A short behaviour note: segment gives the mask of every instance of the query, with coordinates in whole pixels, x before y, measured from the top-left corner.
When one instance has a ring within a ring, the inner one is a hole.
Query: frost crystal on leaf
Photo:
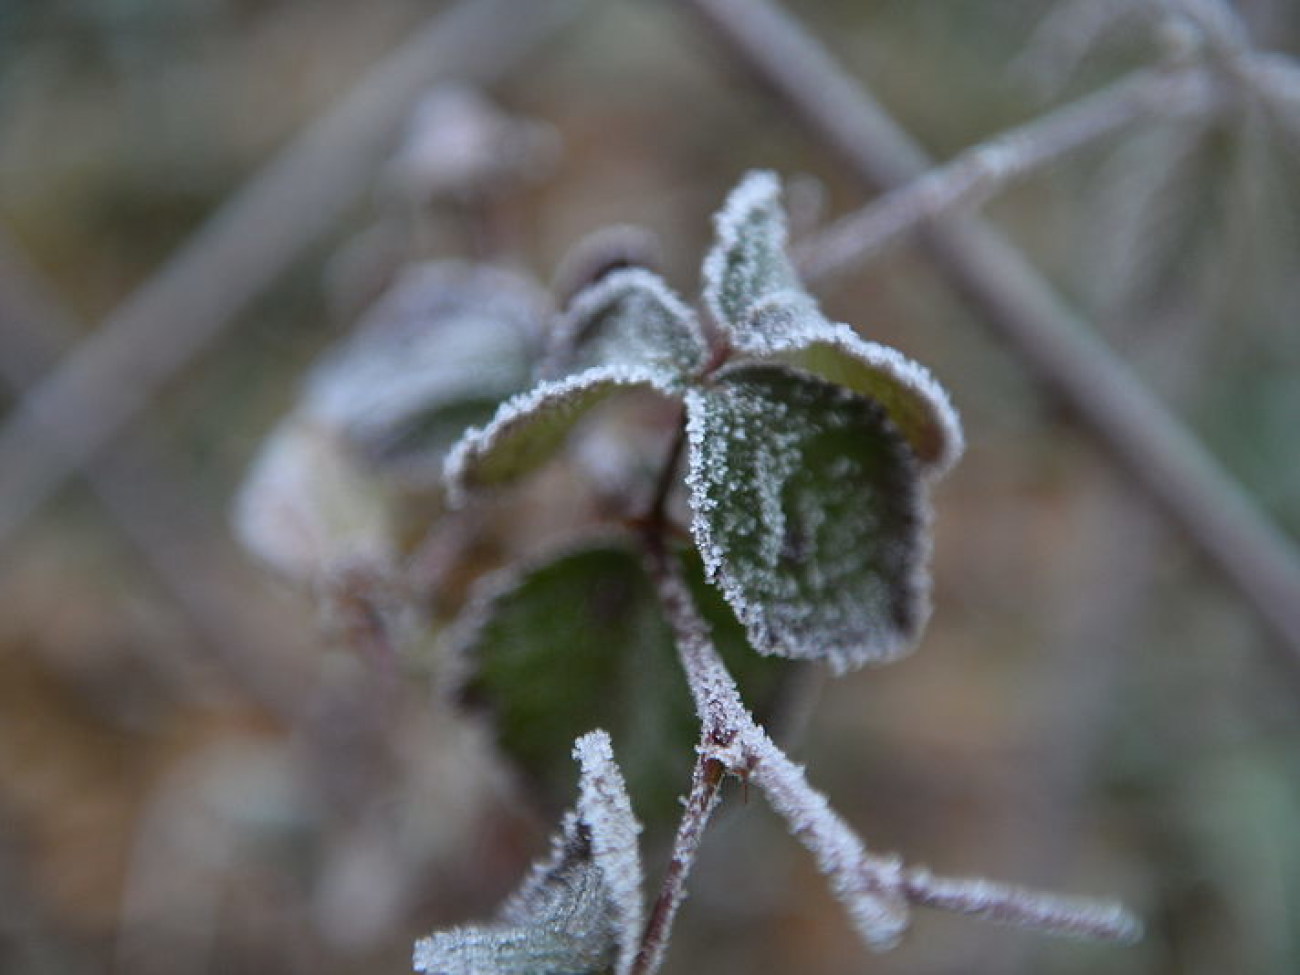
[[[548,371],[555,374],[608,365],[649,366],[687,376],[699,370],[707,357],[707,347],[694,314],[659,276],[640,268],[612,272],[577,295],[555,327]]]
[[[502,907],[495,922],[443,931],[415,943],[413,969],[428,975],[591,975],[610,971],[622,975],[631,969],[643,925],[642,878],[637,843],[640,827],[633,814],[622,777],[613,758],[608,735],[597,730],[578,740],[573,751],[581,766],[580,792],[576,811],[566,816],[549,858],[538,865]]]
[[[693,533],[711,580],[718,584],[759,652],[827,661],[835,671],[891,660],[910,649],[928,614],[927,538],[928,510],[913,454],[878,403],[832,384],[779,366],[745,365],[722,371],[715,385],[688,393],[689,483]]]
[[[716,242],[705,263],[705,297],[711,310],[726,330],[735,349],[746,356],[793,365],[879,401],[911,445],[927,477],[936,477],[946,472],[961,454],[963,443],[960,422],[944,390],[925,368],[893,349],[861,339],[850,327],[828,321],[803,287],[786,251],[786,224],[780,201],[780,184],[773,174],[761,172],[748,175],[731,195],[716,219]]]
[[[590,369],[556,381],[543,382],[501,404],[492,420],[485,427],[469,429],[448,455],[443,471],[453,505],[463,502],[468,492],[478,488],[505,485],[538,468],[561,447],[568,434],[591,409],[620,391],[639,389],[654,391],[669,396],[677,395],[674,375],[648,367],[608,366]]]
[[[741,347],[750,354],[794,366],[874,399],[885,409],[893,423],[909,442],[927,477],[934,479],[947,472],[960,457],[965,445],[960,420],[945,390],[927,369],[891,347],[862,339],[847,325],[831,322],[801,302],[791,304],[778,298],[755,307]]]
[[[704,298],[711,313],[724,328],[734,332],[743,330],[755,304],[776,294],[785,293],[793,301],[813,302],[804,292],[798,275],[786,252],[787,236],[786,217],[780,201],[781,186],[778,178],[771,172],[758,171],[747,174],[732,192],[715,218],[715,242],[703,264]]]

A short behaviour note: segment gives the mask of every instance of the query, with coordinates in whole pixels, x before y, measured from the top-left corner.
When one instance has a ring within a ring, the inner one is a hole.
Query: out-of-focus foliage
[[[836,805],[880,849],[904,848],[939,870],[976,873],[995,863],[1006,878],[1125,896],[1150,922],[1147,940],[1124,953],[1055,943],[927,915],[899,953],[871,961],[876,972],[1286,972],[1300,967],[1299,723],[1293,699],[1261,662],[1262,630],[1178,540],[1133,519],[1134,498],[1114,488],[1108,466],[913,254],[901,251],[841,285],[823,301],[827,317],[857,322],[943,376],[966,420],[968,454],[936,495],[935,610],[923,652],[890,669],[853,675],[825,693],[801,750]],[[213,658],[173,599],[84,490],[75,489],[4,553],[0,578],[0,971],[19,973],[266,971],[328,975],[408,970],[413,938],[490,912],[542,849],[548,830],[481,727],[450,721],[402,669],[453,682],[423,645],[393,662],[389,616],[374,612],[378,580],[350,575],[328,580],[337,611],[316,631],[309,601],[272,587],[260,565],[238,566],[273,606],[248,657],[281,668],[280,647],[312,643],[287,681],[311,689],[312,715],[292,728]],[[865,199],[848,174],[724,59],[673,5],[625,0],[600,7],[494,95],[501,106],[550,125],[563,153],[538,134],[543,178],[510,187],[487,211],[395,212],[388,169],[351,219],[156,401],[147,420],[184,487],[207,512],[222,512],[266,432],[294,406],[306,366],[341,340],[406,259],[499,256],[545,281],[577,240],[613,220],[644,223],[665,242],[662,275],[679,294],[695,294],[713,206],[742,171],[760,165],[821,180],[832,215]],[[0,4],[0,222],[86,327],[112,308],[252,171],[431,11],[414,0],[9,1]],[[989,213],[1180,409],[1283,526],[1300,528],[1300,456],[1294,448],[1300,369],[1295,248],[1296,149],[1250,105],[1206,130],[1155,126],[1076,159],[1005,195]],[[815,0],[790,5],[940,157],[1045,108],[1023,53],[1049,3],[952,4]],[[817,877],[758,801],[750,801],[710,837],[668,970],[829,975],[862,970],[859,945]],[[393,528],[402,556],[435,591],[428,614],[459,601],[476,575],[616,508],[619,490],[574,486],[663,446],[645,433],[636,405],[509,499],[480,513],[491,531],[466,554],[472,574],[442,571],[461,540]],[[1093,45],[1056,89],[1067,99],[1151,56],[1159,42],[1132,26]],[[1258,45],[1294,55],[1300,48],[1300,12],[1282,0],[1241,3]],[[195,579],[216,543],[194,548]]]

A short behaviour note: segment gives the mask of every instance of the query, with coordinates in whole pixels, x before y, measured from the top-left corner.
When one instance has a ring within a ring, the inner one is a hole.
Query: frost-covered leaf
[[[835,671],[896,658],[911,647],[928,613],[928,512],[914,456],[878,403],[833,384],[774,365],[744,365],[720,373],[715,384],[688,395],[689,477],[693,533],[711,579],[718,584],[759,652],[827,661]]]
[[[640,269],[615,270],[578,294],[556,324],[549,371],[556,374],[607,365],[650,366],[686,377],[701,368],[707,355],[707,346],[693,313],[656,274]]]
[[[943,386],[924,367],[890,347],[862,339],[847,325],[831,322],[802,303],[789,304],[779,299],[754,308],[744,350],[752,355],[791,365],[874,399],[884,407],[890,419],[911,445],[926,477],[937,477],[947,472],[960,457],[964,444],[960,421]]]
[[[314,370],[308,380],[300,410],[320,425],[335,429],[370,462],[426,482],[431,472],[440,472],[443,454],[470,425],[487,421],[502,400],[527,386],[531,373],[544,301],[536,285],[513,273],[482,265],[439,262],[412,267],[363,319],[357,330]]]
[[[641,868],[637,845],[639,829],[606,732],[594,731],[578,740],[572,752],[581,765],[579,797],[575,811],[566,816],[548,859],[536,865],[517,892],[506,901],[494,922],[439,932],[415,943],[413,962],[415,971],[435,975],[592,975],[609,972],[620,975],[629,971],[640,939],[644,916]]]
[[[786,251],[786,224],[780,201],[780,184],[772,174],[761,172],[749,174],[732,194],[717,217],[717,242],[705,262],[705,298],[736,350],[746,356],[790,364],[878,400],[911,445],[927,476],[937,476],[947,471],[961,454],[963,442],[959,421],[944,390],[924,368],[893,349],[861,339],[850,327],[828,321],[804,289]]]
[[[470,429],[447,456],[444,474],[454,504],[460,502],[471,490],[504,485],[522,477],[547,461],[561,446],[574,427],[597,405],[621,391],[638,390],[654,391],[668,396],[677,395],[673,374],[645,367],[608,366],[595,368],[554,381],[543,382],[503,403],[487,426]]]
[[[452,641],[470,673],[464,696],[491,713],[498,743],[526,774],[539,794],[557,807],[572,790],[572,772],[566,755],[574,736],[594,723],[610,729],[623,744],[623,766],[639,808],[651,826],[672,824],[681,812],[677,800],[689,783],[690,758],[698,737],[698,724],[667,622],[639,555],[627,543],[611,540],[557,556],[537,566],[506,569],[483,583]],[[703,579],[703,570],[695,553],[684,553],[684,569],[721,653],[759,717],[769,717],[786,670],[783,661],[756,657],[730,609]]]
[[[703,264],[703,294],[707,306],[717,321],[734,336],[743,334],[755,305],[779,295],[788,301],[815,307],[805,292],[793,264],[788,257],[786,217],[780,201],[781,188],[778,178],[771,172],[758,171],[747,174],[732,192],[715,218],[715,241]]]
[[[244,547],[286,576],[307,585],[321,581],[341,566],[388,563],[395,553],[391,511],[386,493],[358,465],[355,458],[334,433],[298,415],[281,423],[263,445],[236,497],[233,509],[234,531]]]

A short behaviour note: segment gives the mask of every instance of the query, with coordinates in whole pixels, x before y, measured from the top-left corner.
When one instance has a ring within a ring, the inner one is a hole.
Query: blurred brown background
[[[548,831],[481,757],[482,745],[435,706],[417,674],[393,686],[362,656],[336,645],[309,596],[281,583],[233,545],[226,511],[262,438],[295,401],[304,368],[345,331],[386,273],[394,205],[378,162],[340,218],[151,399],[129,435],[109,443],[96,470],[118,488],[116,507],[76,477],[11,538],[0,555],[0,970],[8,974],[406,972],[412,939],[432,928],[484,915],[511,886]],[[1300,709],[1251,610],[1163,521],[916,253],[903,247],[822,293],[830,313],[927,364],[949,387],[966,423],[968,455],[937,492],[936,613],[919,652],[897,665],[827,683],[797,757],[872,846],[939,869],[1123,898],[1149,922],[1148,938],[1132,949],[1074,944],[921,911],[907,945],[891,956],[866,956],[806,855],[758,800],[739,805],[709,835],[667,968],[674,973],[1282,973],[1300,970]],[[441,7],[403,0],[0,0],[0,332],[7,407],[139,285],[251,175]],[[1300,533],[1300,205],[1296,147],[1244,112],[1195,131],[1139,131],[1077,156],[999,197],[988,213],[1178,411],[1285,532]],[[767,166],[821,188],[830,217],[865,202],[850,173],[730,59],[683,6],[630,1],[591,4],[531,53],[505,64],[491,94],[503,109],[553,126],[560,155],[498,203],[496,252],[547,281],[572,244],[608,222],[645,224],[662,236],[668,279],[691,295],[714,209],[744,169]],[[1041,70],[1069,58],[1033,32],[1052,4],[810,0],[790,6],[939,159],[1152,58],[1157,38],[1133,28],[1102,39],[1049,99]],[[1267,0],[1242,6],[1260,48],[1300,52],[1300,8]],[[479,245],[451,217],[414,232],[397,217],[395,252],[465,256]]]

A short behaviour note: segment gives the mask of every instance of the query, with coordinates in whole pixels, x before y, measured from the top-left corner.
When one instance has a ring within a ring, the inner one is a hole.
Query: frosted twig
[[[913,904],[965,914],[1004,924],[1036,929],[1057,935],[1131,943],[1142,938],[1142,925],[1119,903],[1087,898],[1064,897],[1018,886],[997,883],[981,878],[953,878],[936,876],[923,868],[910,868],[903,871],[902,878],[905,896]]]
[[[1056,396],[1066,402],[1080,422],[1225,576],[1271,630],[1276,640],[1265,643],[1300,694],[1300,554],[1215,459],[1127,365],[1107,347],[1002,235],[974,218],[954,217],[925,225],[920,239],[938,268]],[[684,0],[868,185],[886,189],[906,185],[933,166],[923,150],[855,79],[849,77],[802,25],[769,0]]]
[[[249,182],[21,402],[0,433],[0,545],[73,471],[108,444],[147,404],[162,384],[205,349],[242,309],[335,222],[361,189],[368,185],[417,99],[435,82],[453,75],[479,84],[501,77],[581,8],[578,0],[547,0],[521,5],[509,0],[464,0],[434,18]]]
[[[707,748],[702,743],[693,775],[691,791],[686,800],[684,812],[675,837],[672,855],[630,975],[649,975],[659,970],[667,950],[672,926],[685,895],[685,883],[693,866],[704,831],[719,801],[719,788],[725,769],[717,760],[706,756]]]
[[[1105,901],[1057,897],[980,879],[937,878],[924,869],[905,869],[898,858],[870,854],[856,832],[833,810],[825,796],[811,786],[802,771],[775,744],[744,705],[733,680],[712,643],[708,628],[695,606],[680,569],[657,538],[650,537],[646,546],[656,586],[674,635],[702,725],[700,764],[674,852],[675,868],[670,870],[659,900],[665,904],[662,921],[648,929],[635,975],[652,975],[658,968],[699,838],[715,800],[700,783],[711,761],[760,787],[775,810],[814,857],[866,944],[877,951],[893,947],[909,926],[909,903],[943,908],[1037,928],[1054,933],[1119,940],[1136,938],[1141,925],[1122,907]]]
[[[1145,69],[1086,97],[965,150],[947,164],[935,168],[834,223],[802,242],[794,252],[804,274],[811,279],[823,278],[857,267],[934,219],[962,210],[974,210],[1010,185],[1076,151],[1085,148],[1151,116],[1179,116],[1204,113],[1217,101],[1215,87],[1207,73],[1195,69],[1173,72]]]

